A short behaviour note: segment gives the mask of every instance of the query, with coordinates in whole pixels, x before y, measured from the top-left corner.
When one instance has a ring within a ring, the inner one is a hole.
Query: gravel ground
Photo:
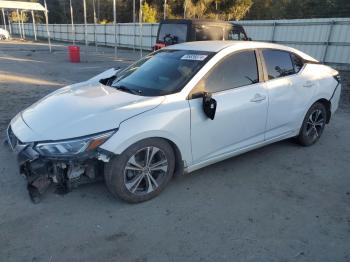
[[[152,201],[135,205],[127,204],[111,197],[103,183],[83,186],[64,196],[48,192],[40,205],[33,205],[27,195],[24,179],[19,175],[14,157],[6,147],[0,147],[0,261],[206,261],[350,261],[350,131],[350,72],[342,72],[343,82],[343,92],[341,107],[317,144],[309,148],[300,147],[290,140],[277,143],[216,164],[182,177],[175,178],[161,195]],[[137,52],[121,50],[117,59],[113,59],[113,49],[100,48],[97,55],[91,47],[86,53],[82,50],[83,63],[73,65],[67,61],[66,48],[59,43],[54,46],[53,53],[49,54],[45,45],[12,41],[0,44],[0,131],[4,131],[10,119],[18,112],[50,92],[65,85],[86,79],[110,67],[125,66],[138,56]]]

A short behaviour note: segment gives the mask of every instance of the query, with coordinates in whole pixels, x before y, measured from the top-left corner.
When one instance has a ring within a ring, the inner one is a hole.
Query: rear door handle
[[[252,102],[256,102],[254,103],[260,102],[266,99],[266,96],[264,95],[259,94],[255,94],[254,97],[249,101]]]
[[[314,83],[310,81],[306,81],[303,85],[303,87],[305,87],[309,88],[315,85],[314,84]]]

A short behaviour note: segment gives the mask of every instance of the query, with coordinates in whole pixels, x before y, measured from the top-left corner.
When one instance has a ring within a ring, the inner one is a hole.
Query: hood
[[[120,123],[129,118],[154,108],[161,104],[165,97],[146,97],[130,94],[102,84],[95,81],[89,81],[62,88],[45,97],[26,109],[21,114],[21,118],[24,122],[39,138],[33,140],[33,136],[30,136],[32,141],[22,141],[27,142],[49,140],[57,140],[73,138],[92,134],[118,128]],[[17,134],[16,130],[13,130],[20,139],[22,134]],[[29,138],[25,139],[26,135],[22,135],[23,140],[28,140]]]

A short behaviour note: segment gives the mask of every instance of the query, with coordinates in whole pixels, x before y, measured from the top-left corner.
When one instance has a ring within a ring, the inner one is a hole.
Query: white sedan
[[[7,131],[9,144],[17,154],[21,172],[27,177],[30,196],[36,202],[51,182],[56,183],[62,191],[69,191],[74,185],[103,178],[112,194],[129,202],[139,202],[151,199],[163,190],[174,174],[187,173],[245,152],[280,140],[296,137],[301,145],[309,146],[318,141],[325,127],[338,107],[341,86],[338,72],[298,50],[280,45],[258,42],[222,41],[190,42],[171,46],[150,54],[123,70],[111,69],[87,81],[59,89],[18,114],[11,122]]]
[[[0,40],[6,40],[10,39],[10,35],[8,31],[2,28],[0,28]]]

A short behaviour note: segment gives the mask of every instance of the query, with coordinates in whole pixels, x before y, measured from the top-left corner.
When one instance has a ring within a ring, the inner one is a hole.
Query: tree
[[[142,5],[142,21],[148,23],[153,23],[157,22],[157,10],[153,7],[150,5],[145,1]]]
[[[229,20],[241,20],[247,13],[251,7],[253,3],[252,0],[236,0],[232,6],[231,6],[226,14],[227,15],[226,19]]]

